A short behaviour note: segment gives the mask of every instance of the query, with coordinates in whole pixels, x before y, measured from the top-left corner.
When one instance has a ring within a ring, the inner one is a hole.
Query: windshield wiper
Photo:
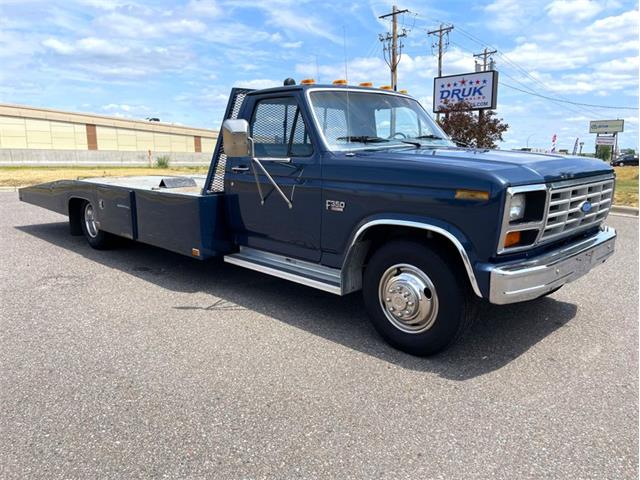
[[[343,140],[348,142],[371,143],[380,143],[389,142],[389,140],[381,137],[361,135],[362,136],[351,136],[337,137],[336,140]]]
[[[419,149],[420,147],[421,149],[422,145],[420,142],[414,142],[409,140],[399,139],[400,142],[407,144],[412,145]]]
[[[429,139],[440,140],[444,140],[444,138],[436,135],[431,134],[427,134],[423,135],[417,136],[411,138],[420,139]]]

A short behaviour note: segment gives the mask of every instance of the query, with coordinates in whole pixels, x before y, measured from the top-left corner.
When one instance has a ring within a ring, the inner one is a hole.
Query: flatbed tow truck
[[[603,224],[612,204],[615,179],[612,168],[597,159],[456,147],[414,98],[402,93],[365,86],[318,85],[306,80],[300,86],[289,80],[282,87],[260,90],[233,89],[207,176],[97,178],[51,182],[19,189],[20,200],[68,215],[72,235],[84,235],[92,248],[110,248],[115,237],[123,237],[203,260],[221,256],[227,262],[342,296],[362,290],[366,309],[375,328],[391,345],[411,354],[428,355],[442,350],[457,340],[472,321],[480,298],[498,305],[532,300],[549,294],[581,276],[613,254],[616,232]]]

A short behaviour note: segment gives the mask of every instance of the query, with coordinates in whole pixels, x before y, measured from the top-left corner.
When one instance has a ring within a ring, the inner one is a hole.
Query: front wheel
[[[386,341],[396,348],[414,355],[425,356],[439,352],[455,342],[469,326],[474,316],[471,293],[465,278],[458,274],[454,262],[423,244],[412,241],[395,241],[386,245],[374,253],[365,270],[363,288],[364,302],[374,327]]]
[[[92,248],[100,250],[107,249],[113,246],[114,240],[114,236],[99,229],[97,219],[95,207],[91,202],[87,201],[82,205],[82,213],[81,226],[83,233],[89,244]]]

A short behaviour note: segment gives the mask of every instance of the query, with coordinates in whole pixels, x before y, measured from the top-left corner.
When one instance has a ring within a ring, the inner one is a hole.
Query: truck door
[[[310,123],[294,96],[281,94],[273,96],[247,97],[247,108],[251,109],[250,134],[254,142],[256,162],[248,157],[229,158],[226,165],[225,185],[230,223],[238,244],[311,261],[320,261],[321,203],[321,172],[319,156],[314,148],[308,127]]]

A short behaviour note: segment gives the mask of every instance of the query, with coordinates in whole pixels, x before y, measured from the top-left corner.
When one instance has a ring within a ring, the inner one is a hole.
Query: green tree
[[[471,147],[486,148],[496,148],[497,142],[503,140],[503,134],[510,126],[501,119],[495,117],[495,112],[490,110],[485,110],[481,120],[479,115],[470,110],[470,105],[465,102],[458,102],[458,103],[447,105],[443,111],[444,115],[440,119],[439,124],[443,129],[451,138],[460,143]]]
[[[607,145],[596,145],[596,153],[595,155],[596,157],[608,162],[611,158],[611,146]]]

